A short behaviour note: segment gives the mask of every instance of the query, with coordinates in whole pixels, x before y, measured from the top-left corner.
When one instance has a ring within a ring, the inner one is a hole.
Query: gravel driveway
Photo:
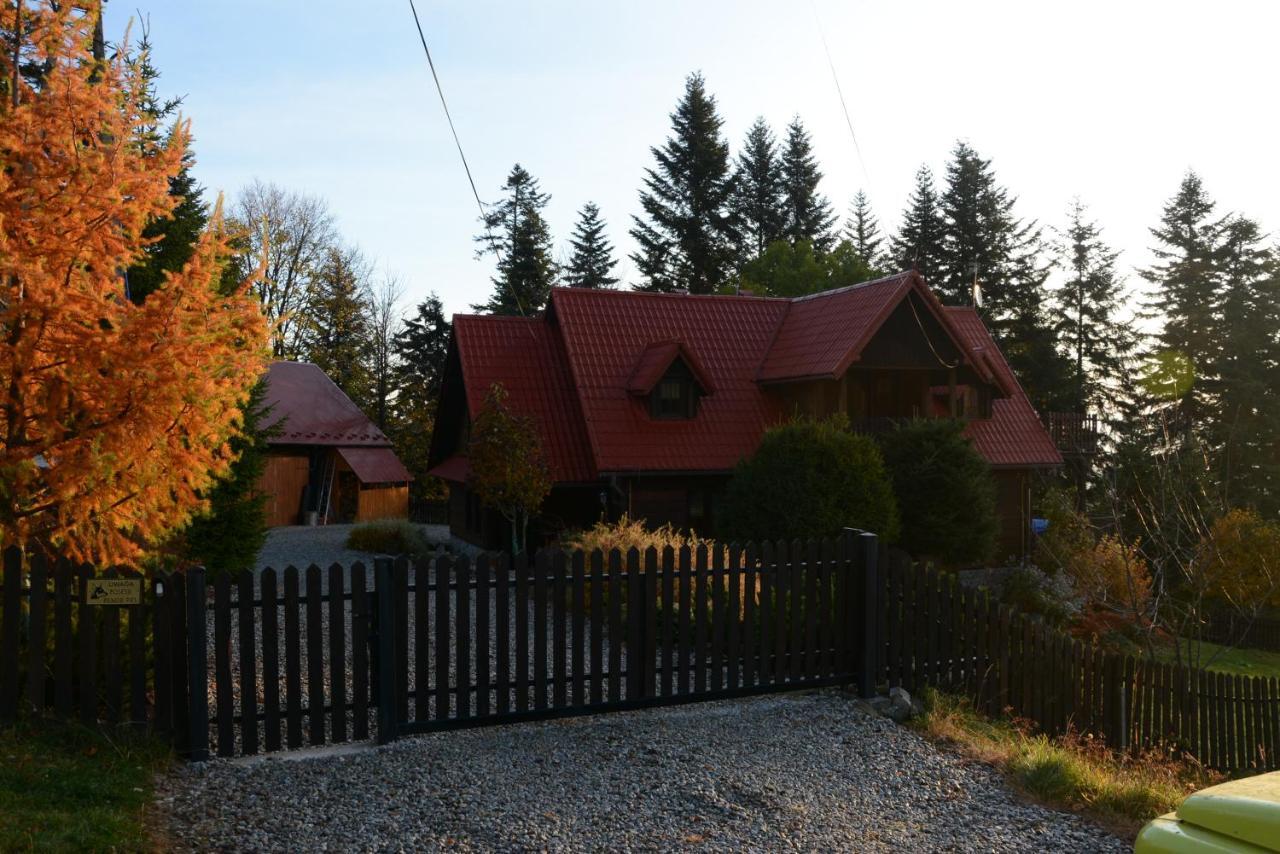
[[[159,786],[158,813],[171,845],[180,850],[666,850],[689,847],[715,850],[994,851],[1129,851],[1128,844],[1076,817],[1019,801],[990,769],[941,751],[911,731],[866,713],[848,696],[829,690],[420,736],[346,755],[228,761],[181,766]]]

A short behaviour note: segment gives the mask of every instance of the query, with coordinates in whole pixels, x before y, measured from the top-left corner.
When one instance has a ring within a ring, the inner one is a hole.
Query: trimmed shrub
[[[388,520],[371,522],[353,527],[347,538],[346,547],[353,550],[392,555],[421,555],[429,550],[430,544],[416,526],[408,522],[400,520]]]
[[[740,462],[727,489],[718,527],[721,536],[738,542],[835,536],[845,527],[856,527],[876,533],[886,542],[895,542],[898,534],[898,513],[891,484],[879,449],[871,438],[849,432],[847,418],[837,416],[823,420],[801,419],[768,430],[754,456]]]
[[[1193,584],[1208,595],[1225,601],[1235,607],[1250,610],[1265,604],[1280,605],[1280,525],[1264,519],[1252,510],[1233,509],[1215,521],[1200,543],[1191,566]]]
[[[900,544],[913,554],[934,558],[946,565],[974,564],[990,559],[995,549],[998,530],[995,483],[988,465],[963,434],[963,422],[951,419],[915,419],[881,438],[885,463],[891,477],[901,520]]]

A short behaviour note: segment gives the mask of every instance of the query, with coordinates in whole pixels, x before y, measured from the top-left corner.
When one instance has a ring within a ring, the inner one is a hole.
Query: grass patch
[[[397,556],[401,555],[418,556],[425,554],[430,548],[430,544],[418,526],[403,520],[388,520],[371,522],[353,527],[347,536],[346,547],[353,550]]]
[[[1280,653],[1255,649],[1227,647],[1203,641],[1199,642],[1183,640],[1183,662],[1211,670],[1246,676],[1280,677]],[[1172,663],[1176,660],[1173,646],[1160,646],[1156,650],[1156,660]]]
[[[927,711],[912,724],[933,739],[957,746],[966,755],[990,764],[1002,771],[1015,789],[1049,806],[1081,813],[1121,835],[1132,838],[1148,820],[1173,810],[1187,794],[1219,781],[1220,777],[1192,763],[1178,762],[1154,754],[1118,756],[1093,739],[1072,735],[1056,738],[1032,734],[1017,721],[993,720],[977,713],[966,699],[927,690],[923,695]]]
[[[153,850],[158,847],[147,828],[144,814],[152,799],[154,775],[169,764],[171,756],[168,746],[156,740],[129,734],[112,737],[74,725],[49,723],[21,723],[11,728],[0,728],[0,851],[130,851]]]

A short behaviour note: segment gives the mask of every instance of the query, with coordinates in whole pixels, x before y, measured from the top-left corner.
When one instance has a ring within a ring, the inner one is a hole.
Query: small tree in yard
[[[837,536],[843,528],[854,527],[872,531],[888,542],[896,541],[898,530],[898,513],[891,484],[879,450],[872,439],[849,432],[846,418],[838,416],[819,421],[805,418],[768,430],[755,454],[739,464],[727,491],[720,527],[723,534],[740,541]]]
[[[913,553],[937,559],[948,565],[977,563],[992,557],[996,544],[997,526],[995,484],[988,465],[963,434],[963,423],[950,419],[915,419],[882,439],[882,450],[893,484],[901,520],[900,544]]]
[[[536,426],[530,418],[513,413],[507,405],[508,394],[500,384],[494,384],[487,395],[482,409],[472,424],[469,449],[470,485],[484,504],[497,510],[512,525],[512,552],[519,553],[525,548],[529,518],[538,510],[552,486]]]

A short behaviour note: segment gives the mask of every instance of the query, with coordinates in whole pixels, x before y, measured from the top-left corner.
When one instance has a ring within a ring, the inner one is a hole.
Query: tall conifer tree
[[[636,288],[651,291],[686,291],[690,293],[712,293],[725,282],[734,265],[736,237],[729,205],[735,183],[730,174],[728,142],[721,135],[722,120],[717,112],[715,98],[707,93],[702,75],[695,73],[686,78],[685,93],[671,116],[672,133],[663,146],[650,148],[657,164],[647,171],[640,199],[645,217],[635,217],[631,233],[639,248],[631,256],[643,278]]]
[[[545,304],[558,271],[552,256],[551,234],[543,212],[551,196],[542,192],[536,179],[518,163],[513,166],[503,186],[506,198],[486,212],[482,220],[486,231],[474,239],[481,244],[477,258],[491,251],[498,256],[496,275],[492,279],[494,291],[488,302],[472,306],[475,310],[494,314],[529,315],[541,310]]]
[[[788,126],[781,157],[781,170],[785,215],[784,236],[793,243],[803,240],[810,242],[816,251],[821,254],[830,250],[835,241],[833,228],[837,219],[827,198],[817,190],[823,175],[812,152],[812,140],[797,115]]]
[[[1058,263],[1067,279],[1055,293],[1053,312],[1060,337],[1073,365],[1073,410],[1080,412],[1101,412],[1114,424],[1129,412],[1132,401],[1132,374],[1138,346],[1137,334],[1125,313],[1126,293],[1115,265],[1119,254],[1104,243],[1099,225],[1088,219],[1086,207],[1077,199],[1069,206],[1066,227],[1060,231],[1057,246]]]
[[[359,406],[367,406],[372,398],[370,306],[371,298],[368,285],[368,266],[356,249],[329,247],[313,284],[314,289],[302,335],[304,350],[308,360],[320,367],[333,382]]]
[[[613,248],[605,233],[606,224],[596,204],[587,202],[579,213],[579,220],[570,238],[572,254],[564,273],[565,283],[572,287],[597,289],[614,287],[620,280],[611,273],[617,262],[613,254]]]
[[[786,217],[783,205],[782,176],[776,141],[769,126],[763,117],[758,117],[748,131],[735,168],[735,192],[730,202],[740,240],[740,254],[742,264],[758,258],[770,244],[782,237]]]
[[[426,477],[430,446],[439,395],[447,358],[451,327],[440,298],[432,292],[402,324],[394,343],[396,392],[393,405],[392,436],[398,454],[415,478],[410,490],[416,498],[438,498],[444,495],[443,485],[435,478]]]
[[[1201,425],[1213,409],[1211,394],[1215,366],[1219,299],[1218,266],[1225,220],[1214,217],[1215,205],[1195,172],[1187,172],[1176,195],[1163,208],[1160,225],[1150,230],[1158,243],[1152,249],[1157,263],[1141,273],[1152,286],[1155,294],[1147,306],[1149,314],[1164,321],[1157,335],[1149,387],[1163,400],[1158,406],[1177,435],[1187,436]]]
[[[942,255],[942,243],[943,221],[937,192],[931,170],[926,166],[921,166],[915,177],[915,186],[902,217],[902,225],[890,245],[889,254],[894,267],[902,269],[916,269],[933,285],[940,270]]]
[[[859,190],[853,200],[844,235],[855,251],[870,269],[880,268],[881,248],[883,242],[878,221],[871,208],[870,203],[865,191]]]

